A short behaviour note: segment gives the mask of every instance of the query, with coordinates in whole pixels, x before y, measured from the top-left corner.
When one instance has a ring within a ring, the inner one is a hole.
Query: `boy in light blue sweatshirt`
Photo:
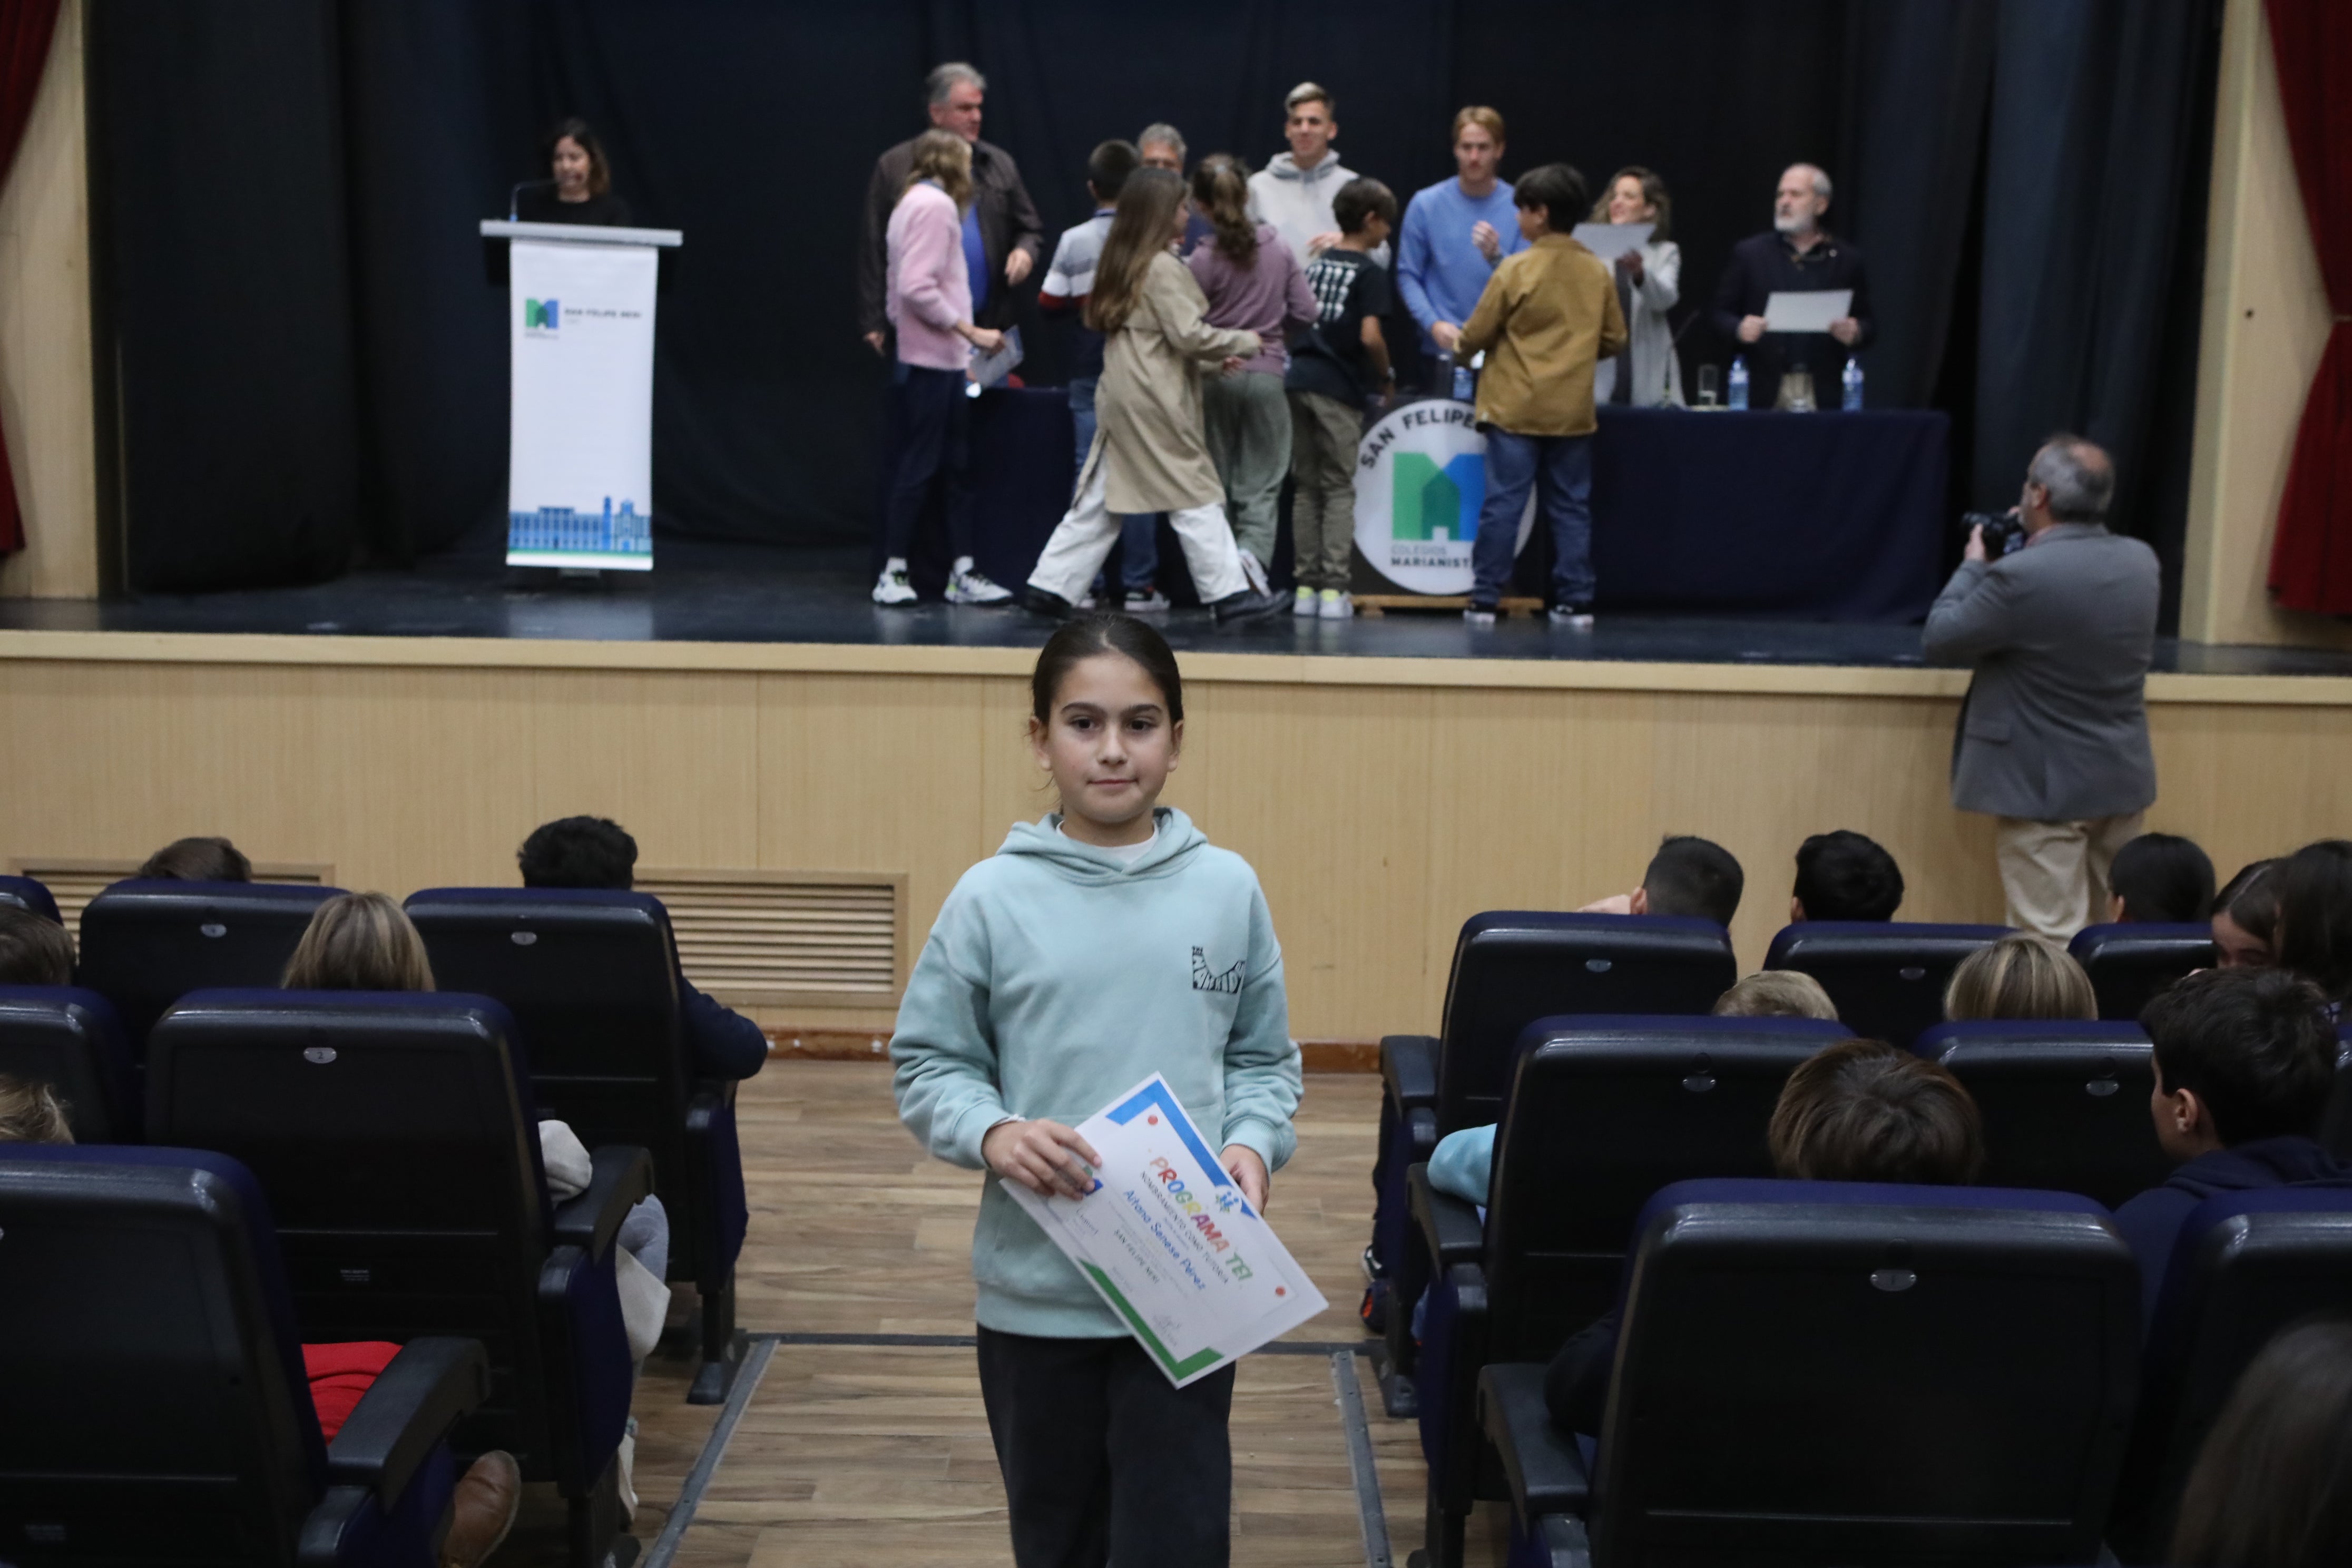
[[[1301,1058],[1289,1036],[1281,954],[1263,892],[1245,860],[1211,846],[1181,812],[1155,804],[1181,749],[1183,698],[1173,656],[1157,631],[1125,615],[1096,614],[1068,621],[1045,646],[1033,679],[1032,752],[1059,789],[1061,812],[1013,828],[996,856],[969,869],[946,901],[907,986],[892,1045],[898,1107],[906,1127],[938,1158],[988,1172],[972,1247],[982,1388],[1007,1491],[1015,1562],[1022,1566],[1223,1564],[1229,1555],[1231,1367],[1175,1389],[1079,1272],[1002,1186],[1012,1180],[1041,1194],[1082,1195],[1097,1156],[1074,1127],[1154,1070],[1222,1149],[1221,1161],[1251,1205],[1263,1214],[1271,1175],[1293,1152]]]

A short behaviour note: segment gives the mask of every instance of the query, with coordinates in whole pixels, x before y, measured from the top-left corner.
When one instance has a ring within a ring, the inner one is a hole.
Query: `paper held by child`
[[[1082,1199],[1042,1198],[1014,1182],[1004,1187],[1077,1267],[1176,1387],[1188,1385],[1314,1317],[1328,1304],[1241,1192],[1160,1076],[1155,1073],[1076,1129],[1101,1157],[1093,1189]]]
[[[1000,347],[994,353],[984,353],[977,348],[971,349],[968,391],[975,396],[979,390],[1001,385],[1012,371],[1024,362],[1024,351],[1019,328],[1004,329]]]

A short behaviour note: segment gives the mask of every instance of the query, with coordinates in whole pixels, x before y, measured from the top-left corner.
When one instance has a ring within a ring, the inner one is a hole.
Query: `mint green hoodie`
[[[967,870],[945,902],[904,993],[892,1045],[897,1100],[903,1123],[939,1159],[980,1170],[983,1134],[1010,1115],[1076,1124],[1157,1070],[1215,1147],[1244,1143],[1276,1170],[1297,1145],[1291,1121],[1302,1093],[1299,1047],[1289,1038],[1281,954],[1255,873],[1237,854],[1213,847],[1180,810],[1159,807],[1155,842],[1133,866],[1060,834],[1058,815],[1014,826],[996,855]],[[986,1179],[971,1251],[979,1323],[995,1331],[1043,1337],[1111,1338],[1129,1331],[993,1175]]]

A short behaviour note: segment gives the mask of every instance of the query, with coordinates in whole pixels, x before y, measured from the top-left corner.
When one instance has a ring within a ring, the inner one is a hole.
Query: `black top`
[[[562,201],[551,186],[521,191],[515,208],[520,221],[630,227],[632,223],[628,204],[618,195],[609,191],[577,203]]]
[[[1850,312],[1862,329],[1854,349],[1869,346],[1875,334],[1863,255],[1853,244],[1825,231],[1816,245],[1801,254],[1780,234],[1768,230],[1735,246],[1718,287],[1711,319],[1733,353],[1746,357],[1751,376],[1750,406],[1760,410],[1772,407],[1783,367],[1808,368],[1813,376],[1815,398],[1821,406],[1836,408],[1841,377],[1849,351],[1830,335],[1768,332],[1754,345],[1738,342],[1738,331],[1742,317],[1764,314],[1769,293],[1853,289]]]
[[[1318,320],[1291,343],[1292,359],[1285,382],[1286,389],[1318,393],[1360,407],[1379,390],[1361,336],[1362,321],[1384,316],[1390,308],[1391,291],[1388,273],[1360,252],[1334,247],[1320,254],[1306,268],[1306,279],[1318,307]]]

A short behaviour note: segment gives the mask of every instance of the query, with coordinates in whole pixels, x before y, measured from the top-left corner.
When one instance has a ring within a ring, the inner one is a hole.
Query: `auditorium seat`
[[[13,1145],[0,1152],[0,1382],[7,1414],[0,1422],[0,1556],[25,1568],[58,1563],[355,1564],[432,1568],[437,1528],[457,1479],[447,1435],[488,1393],[488,1362],[478,1342],[440,1336],[412,1339],[364,1394],[332,1444],[322,1444],[268,1207],[252,1176],[232,1158],[190,1150]]]
[[[1937,1025],[1919,1038],[1917,1051],[1950,1069],[1975,1099],[1982,1118],[1987,1162],[1981,1180],[1987,1185],[2078,1193],[2112,1208],[2167,1179],[2177,1164],[2158,1145],[2149,1109],[2154,1082],[2151,1043],[2137,1024],[2116,1022],[1993,1020]]]
[[[341,889],[305,885],[133,879],[110,885],[91,900],[81,914],[78,982],[113,1002],[136,1055],[155,1021],[179,996],[202,988],[277,985],[317,907],[341,894]]]
[[[1608,1310],[1615,1299],[1636,1216],[1658,1189],[1687,1178],[1769,1175],[1767,1126],[1790,1072],[1825,1046],[1848,1036],[1842,1025],[1803,1018],[1612,1017],[1544,1019],[1527,1030],[1496,1142],[1487,1215],[1431,1186],[1423,1165],[1409,1176],[1416,1233],[1412,1273],[1433,1267],[1415,1383],[1433,1532],[1454,1542],[1480,1488],[1475,1392],[1484,1362],[1547,1359],[1567,1336]]]
[[[2217,955],[2210,923],[2126,923],[2086,926],[2073,938],[2068,950],[2092,980],[2101,1019],[2136,1021],[2153,996],[2192,970],[2214,966]]]
[[[748,1225],[730,1080],[697,1080],[684,1038],[677,984],[679,972],[668,916],[657,898],[638,892],[578,889],[432,889],[413,894],[404,905],[425,942],[438,984],[498,998],[520,1027],[538,1101],[546,1114],[564,1118],[587,1143],[632,1143],[651,1151],[658,1190],[673,1225],[669,1279],[694,1283],[701,1296],[703,1362],[688,1397],[693,1404],[721,1402],[740,1353],[734,1322],[734,1267]]]
[[[2097,1205],[2074,1194],[1827,1183],[1708,1180],[1661,1191],[1644,1211],[1628,1280],[1614,1383],[1591,1463],[1578,1440],[1551,1425],[1542,1399],[1543,1366],[1532,1361],[1487,1366],[1480,1384],[1480,1419],[1497,1453],[1512,1505],[1512,1563],[1654,1568],[1695,1563],[2081,1563],[2098,1556],[2135,1394],[2139,1340],[2137,1266]]]
[[[136,1142],[141,1113],[136,1076],[128,1044],[112,1005],[96,992],[72,987],[0,986],[0,1075],[48,1086],[63,1104],[75,1142],[98,1144]]]
[[[2275,1334],[2308,1315],[2352,1309],[2352,1188],[2298,1187],[2216,1194],[2201,1203],[2184,1221],[2154,1307],[2140,1406],[2116,1513],[2116,1545],[2127,1562],[2157,1561],[2189,1468],[2232,1388],[2251,1361]]]
[[[528,1481],[554,1481],[569,1504],[574,1568],[595,1568],[618,1528],[615,1450],[627,1417],[633,1372],[614,1280],[614,1236],[632,1205],[650,1190],[650,1165],[643,1149],[591,1145],[593,1174],[588,1190],[560,1205],[549,1202],[532,1108],[504,1009],[489,998],[449,993],[214,991],[191,994],[158,1024],[149,1042],[149,1132],[155,1140],[227,1152],[253,1170],[277,1214],[303,1337],[311,1341],[407,1340],[423,1333],[465,1333],[484,1342],[492,1370],[492,1395],[458,1430],[461,1447],[513,1451]]]
[[[37,879],[17,876],[0,876],[0,904],[12,905],[62,923],[60,912],[49,889]]]
[[[1772,940],[1764,965],[1769,969],[1795,970],[1813,976],[1830,995],[1841,1019],[1858,1036],[1908,1047],[1924,1030],[1943,1019],[1943,997],[1953,970],[1973,952],[2011,933],[2008,927],[1984,925],[1865,921],[1804,921],[1784,927]]]

